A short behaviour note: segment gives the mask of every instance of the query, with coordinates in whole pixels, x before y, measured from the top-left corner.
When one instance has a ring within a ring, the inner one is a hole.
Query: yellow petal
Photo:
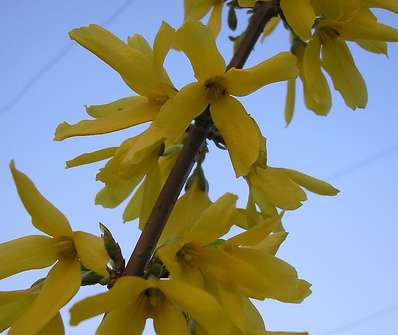
[[[80,260],[83,265],[87,268],[107,278],[108,274],[106,267],[109,257],[105,248],[103,239],[94,235],[85,232],[79,231],[75,231],[73,237],[74,243]]]
[[[304,41],[310,39],[311,35],[311,30],[315,20],[316,15],[311,4],[311,0],[281,0],[281,8],[286,18],[288,23],[293,29],[296,34]]]
[[[179,306],[182,310],[186,312],[197,322],[206,329],[209,335],[215,335],[230,334],[231,330],[231,324],[222,311],[220,306],[215,299],[205,291],[179,281],[173,280],[161,280],[156,284],[159,288],[167,297],[170,301]]]
[[[55,134],[55,140],[60,141],[67,138],[79,136],[88,136],[108,133],[128,128],[140,124],[153,120],[156,116],[159,110],[159,106],[148,102],[144,102],[137,104],[130,109],[111,113],[103,117],[92,120],[85,120],[73,125],[64,122],[58,125]]]
[[[219,76],[223,74],[225,70],[225,63],[223,58],[219,52],[216,45],[213,34],[209,28],[198,22],[186,22],[176,33],[176,46],[183,51],[189,59],[193,68],[196,77],[199,81],[203,81],[213,77]]]
[[[205,245],[215,241],[227,233],[232,225],[232,218],[234,213],[237,196],[230,193],[226,193],[213,204],[206,209],[195,223],[191,230],[185,235],[184,240],[189,242],[193,241]]]
[[[201,189],[197,183],[193,183],[183,196],[178,200],[175,207],[174,207],[160,238],[158,245],[160,246],[167,242],[175,240],[182,237],[185,232],[190,229],[194,222],[198,219],[202,212],[206,210],[211,204],[211,202],[206,191]]]
[[[292,79],[287,82],[287,90],[285,104],[285,109],[284,114],[285,118],[286,126],[288,126],[292,120],[294,113],[295,106],[296,92],[296,79]]]
[[[170,335],[171,329],[174,335],[186,335],[190,334],[188,328],[187,321],[183,313],[170,303],[166,299],[161,305],[158,309],[154,318],[153,324],[155,331],[157,335]]]
[[[137,219],[140,215],[141,209],[143,205],[144,184],[142,183],[135,192],[134,194],[129,201],[123,213],[123,218],[124,222],[132,221],[133,220]]]
[[[357,107],[362,108],[366,108],[368,96],[366,85],[363,78],[357,68],[355,64],[349,49],[344,41],[337,37],[332,37],[325,33],[322,37],[324,42],[322,55],[323,65],[333,80],[334,86],[341,94],[345,101],[346,105],[355,110]]]
[[[239,69],[233,68],[226,72],[225,79],[228,93],[237,96],[246,96],[269,84],[296,78],[298,71],[296,64],[297,61],[295,56],[288,52],[283,52],[255,66],[244,69]]]
[[[254,197],[257,203],[256,192],[262,193],[270,203],[279,208],[293,210],[301,206],[301,201],[305,201],[307,198],[303,190],[295,183],[289,179],[289,178],[284,172],[274,168],[266,167],[268,168],[257,168],[256,173],[250,176],[250,181],[251,185],[255,191],[254,193]]]
[[[57,251],[56,244],[53,239],[48,237],[35,235],[36,236],[28,236],[0,244],[0,264],[3,264],[0,268],[0,279],[2,279],[23,271],[34,269],[38,269],[47,267],[54,263],[57,259]]]
[[[224,139],[237,177],[247,175],[251,166],[258,158],[260,149],[260,138],[254,120],[250,118],[244,108],[238,100],[230,96],[224,96],[211,103],[210,108],[211,115],[216,127],[220,132]]]
[[[245,323],[243,312],[243,298],[240,293],[232,289],[230,289],[222,285],[217,285],[217,298],[221,306],[226,313],[233,322],[236,327],[243,331],[245,327],[244,323]]]
[[[245,319],[245,328],[247,333],[250,334],[263,334],[265,331],[265,325],[260,313],[259,312],[254,305],[250,300],[249,298],[243,297],[243,311]]]
[[[106,313],[119,307],[120,307],[135,303],[139,296],[150,284],[147,280],[137,277],[125,276],[118,279],[114,285],[109,291],[86,298],[73,305],[73,306],[70,310],[71,317],[70,324],[75,325],[79,324],[80,322],[101,314]]]
[[[201,83],[192,83],[182,88],[177,94],[177,95],[170,99],[163,105],[157,118],[154,123],[154,124],[161,129],[163,136],[172,141],[177,139],[182,135],[193,119],[204,111],[209,102],[205,88]]]
[[[82,154],[66,162],[66,168],[70,168],[93,163],[107,159],[111,157],[116,153],[117,147],[110,147],[91,152]]]
[[[142,35],[138,34],[134,34],[134,35],[128,37],[128,45],[130,46],[144,55],[144,56],[152,59],[153,57],[153,51],[149,44]]]
[[[279,16],[278,17],[274,17],[269,20],[265,26],[264,29],[262,36],[262,40],[260,41],[264,41],[265,38],[272,34],[272,33],[276,28],[281,20]]]
[[[160,77],[165,76],[165,80],[169,83],[169,80],[163,69],[163,64],[167,54],[175,41],[175,33],[176,33],[175,29],[165,22],[163,22],[155,38],[153,50],[154,54],[154,59],[155,65]]]
[[[157,249],[157,253],[159,257],[165,265],[168,270],[172,275],[173,276],[179,276],[182,272],[182,267],[181,265],[177,259],[177,254],[181,249],[184,245],[180,243],[171,243],[160,247]]]
[[[189,21],[195,21],[199,20],[205,16],[210,10],[214,3],[214,0],[184,0],[184,22]]]
[[[211,13],[208,24],[207,25],[211,30],[214,36],[217,37],[221,30],[222,26],[222,16],[223,2],[220,2],[216,3]]]
[[[271,255],[275,255],[281,245],[285,240],[288,234],[287,232],[277,232],[269,235],[259,243],[255,245],[255,249],[259,250],[264,253],[270,254]]]
[[[146,316],[145,316],[141,305],[136,306],[131,304],[126,306],[120,307],[109,312],[105,317],[99,326],[96,332],[96,335],[119,335],[134,334],[140,335],[144,329],[145,326]]]
[[[266,220],[260,224],[253,227],[244,232],[237,235],[227,240],[225,244],[226,246],[230,245],[241,246],[252,246],[257,244],[261,242],[266,236],[272,232],[276,225],[280,223],[282,215],[279,215]]]
[[[65,331],[63,321],[60,314],[59,313],[54,317],[53,317],[45,327],[41,329],[41,331],[36,335],[64,335]]]
[[[238,3],[240,7],[254,7],[254,6],[256,2],[256,0],[238,0]]]
[[[312,40],[310,41],[305,49],[303,57],[303,79],[305,99],[307,107],[319,115],[327,115],[331,108],[331,95],[329,87],[325,77],[321,69],[320,53],[321,47],[321,41],[319,35],[315,34]]]
[[[382,41],[362,40],[357,40],[356,43],[362,48],[367,51],[378,54],[383,54],[387,56],[388,56],[388,47],[387,43]]]
[[[398,2],[395,0],[365,0],[364,2],[369,6],[375,8],[380,8],[388,10],[398,14]]]
[[[282,169],[288,176],[288,177],[298,184],[310,191],[322,195],[327,195],[332,196],[336,195],[339,191],[331,185],[323,181],[297,171],[289,169]]]
[[[114,113],[128,111],[135,108],[140,105],[148,101],[147,97],[137,96],[132,96],[124,98],[106,104],[96,105],[85,105],[86,113],[94,118],[99,118],[103,117],[108,116]]]
[[[17,189],[20,198],[24,206],[32,218],[32,224],[38,229],[52,236],[71,236],[72,232],[68,221],[64,215],[46,199],[43,196],[37,189],[31,180],[23,173],[16,169],[14,162],[12,160],[10,167]]]
[[[69,33],[71,38],[100,58],[118,72],[129,86],[140,95],[148,96],[157,95],[159,92],[159,84],[157,74],[150,59],[135,49],[127,45],[114,35],[98,25],[91,25],[73,30]]]
[[[24,313],[11,328],[8,334],[13,335],[34,335],[48,323],[53,317],[57,315],[59,311],[78,291],[81,283],[80,264],[76,259],[71,261],[60,261],[50,271],[37,297]]]

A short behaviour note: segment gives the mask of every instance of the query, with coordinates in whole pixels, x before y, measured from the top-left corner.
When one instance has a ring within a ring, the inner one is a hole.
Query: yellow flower
[[[108,133],[153,120],[161,107],[169,98],[175,95],[176,91],[163,67],[164,60],[171,46],[174,42],[174,29],[164,21],[155,39],[153,50],[142,36],[137,34],[129,38],[127,45],[111,33],[97,25],[92,25],[70,31],[70,37],[96,55],[119,73],[122,78],[130,88],[140,95],[127,97],[105,105],[96,105],[86,107],[87,113],[96,119],[82,121],[74,125],[63,122],[56,128],[55,139],[60,140],[75,136],[84,136]]]
[[[23,314],[34,301],[41,289],[43,282],[28,289],[15,291],[0,292],[0,333],[13,325]],[[49,334],[54,335],[64,335],[64,325],[61,316],[58,312],[36,335],[45,335]]]
[[[294,32],[299,36],[301,40],[305,41],[310,39],[312,27],[315,21],[316,16],[310,0],[280,0],[280,7],[287,22]],[[243,7],[254,7],[256,0],[238,0],[239,5]],[[270,0],[261,0],[264,1],[272,1]]]
[[[187,22],[176,32],[176,44],[187,56],[191,63],[198,81],[187,85],[180,90],[177,95],[170,99],[162,106],[158,118],[154,121],[163,131],[166,138],[171,139],[180,137],[194,118],[200,114],[210,105],[210,113],[215,125],[222,135],[228,148],[235,171],[237,176],[247,175],[250,167],[257,159],[259,151],[260,140],[257,135],[256,126],[254,122],[247,114],[243,106],[233,96],[245,96],[270,83],[291,79],[297,76],[296,59],[292,54],[285,52],[277,55],[270,59],[250,68],[244,70],[236,69],[231,69],[225,72],[225,64],[224,60],[218,51],[213,37],[209,29],[197,22]]]
[[[215,37],[217,36],[221,30],[222,18],[222,11],[224,3],[224,0],[184,0],[184,22],[191,21],[196,21],[201,19],[205,16],[211,11],[210,17],[207,25],[212,31]]]
[[[81,265],[105,277],[108,275],[106,267],[109,258],[106,252],[102,239],[91,234],[79,231],[72,231],[68,221],[63,214],[41,195],[32,182],[26,175],[17,170],[12,161],[11,170],[21,201],[32,218],[32,225],[49,236],[34,235],[21,238],[0,244],[0,280],[26,270],[45,268],[57,262],[50,271],[38,295],[18,320],[12,326],[8,334],[17,335],[24,335],[35,334],[51,320],[58,312],[77,292],[81,283]]]
[[[164,280],[144,279],[137,277],[121,277],[108,292],[84,299],[73,306],[71,310],[71,324],[75,325],[84,320],[106,312],[106,315],[97,330],[95,335],[141,334],[145,326],[146,318],[152,318],[155,330],[157,335],[182,334],[189,334],[186,316],[188,316],[204,328],[210,334],[219,335],[232,333],[232,325],[226,317],[215,299],[203,290],[172,279]]]

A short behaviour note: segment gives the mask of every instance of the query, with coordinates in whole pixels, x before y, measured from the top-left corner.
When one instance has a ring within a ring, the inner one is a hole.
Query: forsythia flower
[[[117,281],[110,291],[88,298],[74,305],[71,310],[71,324],[75,325],[84,320],[106,312],[106,314],[95,335],[106,335],[110,334],[117,335],[132,334],[137,335],[141,334],[145,326],[146,319],[152,318],[156,334],[160,335],[179,334],[189,334],[189,330],[186,315],[203,327],[210,334],[218,335],[231,334],[232,325],[226,317],[215,299],[203,290],[172,279],[165,280],[145,279],[137,277],[124,277],[117,280]]]
[[[271,83],[295,78],[297,74],[296,59],[292,54],[285,52],[277,55],[270,59],[250,68],[242,70],[233,68],[225,72],[226,67],[224,60],[218,51],[213,37],[209,29],[198,22],[187,22],[176,32],[176,44],[187,56],[191,63],[198,81],[185,86],[172,98],[167,101],[161,108],[158,118],[154,121],[163,131],[166,138],[172,140],[181,136],[194,118],[199,115],[209,106],[212,119],[225,140],[237,176],[246,175],[249,171],[250,166],[256,161],[259,151],[260,140],[257,135],[256,126],[254,122],[247,114],[243,106],[231,95],[240,96],[245,96]]]
[[[47,200],[41,195],[32,182],[26,175],[17,170],[12,161],[11,170],[18,192],[23,204],[30,215],[33,226],[50,236],[36,235],[28,236],[0,244],[0,279],[28,270],[45,268],[57,262],[50,271],[33,301],[11,327],[9,335],[24,335],[37,334],[58,312],[78,291],[81,283],[81,265],[105,277],[108,276],[106,265],[109,258],[106,252],[102,239],[91,234],[79,231],[73,232],[65,216]]]
[[[34,301],[40,291],[43,282],[41,282],[28,289],[15,291],[4,292],[0,292],[0,332],[1,332],[7,329],[18,320],[18,319]],[[64,335],[64,327],[62,319],[58,312],[36,335]]]
[[[224,3],[224,0],[184,0],[184,22],[191,21],[195,21],[199,20],[208,14],[209,11],[212,10],[210,16],[207,26],[213,31],[214,37],[218,35],[221,29],[222,17],[222,11]]]
[[[118,72],[129,87],[140,95],[138,96],[127,97],[105,105],[87,106],[87,113],[96,119],[82,121],[74,125],[63,122],[57,128],[55,134],[55,140],[62,140],[69,137],[102,134],[119,130],[153,120],[161,107],[171,96],[175,95],[176,91],[163,67],[164,60],[174,40],[174,30],[164,21],[155,39],[153,51],[143,37],[137,34],[129,38],[128,45],[106,30],[96,25],[75,29],[70,32],[71,38],[92,52]]]

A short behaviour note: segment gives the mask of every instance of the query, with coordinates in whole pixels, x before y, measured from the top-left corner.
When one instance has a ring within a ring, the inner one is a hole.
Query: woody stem
[[[144,274],[145,267],[151,258],[164,227],[194,164],[196,156],[204,144],[211,126],[211,119],[209,116],[209,107],[195,121],[174,166],[161,191],[128,262],[123,275],[140,276]],[[252,17],[239,45],[230,62],[227,67],[227,70],[233,67],[238,68],[242,68],[260,36],[267,22],[278,13],[277,1],[257,1]]]

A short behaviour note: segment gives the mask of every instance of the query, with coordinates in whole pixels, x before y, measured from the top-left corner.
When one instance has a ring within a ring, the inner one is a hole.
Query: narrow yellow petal
[[[214,0],[184,0],[184,22],[189,21],[195,21],[199,20],[205,16],[210,10],[214,3]]]
[[[296,64],[297,61],[295,56],[288,52],[283,52],[255,66],[244,69],[239,69],[233,68],[226,72],[225,79],[228,93],[237,96],[246,96],[269,84],[296,78],[298,71]]]
[[[233,322],[235,326],[239,328],[243,333],[245,330],[245,323],[243,311],[243,301],[244,297],[238,292],[232,289],[226,287],[222,285],[217,285],[217,290],[216,295],[219,302],[222,308]]]
[[[289,125],[293,118],[295,106],[296,92],[296,79],[292,79],[292,80],[287,81],[287,90],[285,104],[285,109],[284,113],[286,125],[287,126]]]
[[[187,321],[183,313],[170,303],[166,300],[167,301],[162,302],[155,315],[153,323],[155,331],[157,335],[170,335],[170,331],[172,330],[172,333],[176,335],[186,335],[190,334],[187,323]]]
[[[155,38],[154,43],[153,51],[154,55],[154,61],[158,72],[160,77],[164,76],[163,64],[167,54],[175,41],[175,36],[176,32],[175,29],[165,22],[163,22]],[[167,79],[166,77],[166,81],[168,81]]]
[[[247,333],[250,334],[264,334],[265,330],[265,325],[260,313],[259,312],[254,305],[248,298],[244,297],[243,298],[243,311],[245,318],[245,328]]]
[[[94,235],[85,232],[79,231],[75,231],[73,237],[74,243],[81,263],[87,268],[107,278],[108,274],[106,267],[109,260],[109,256],[106,251],[103,239]]]
[[[49,321],[45,327],[40,330],[40,332],[36,335],[63,335],[65,334],[65,330],[62,318],[61,317],[60,313],[59,313]]]
[[[69,168],[80,166],[82,165],[94,163],[100,161],[110,158],[114,155],[117,149],[117,147],[110,147],[91,152],[82,154],[66,162],[66,167]]]
[[[264,39],[273,33],[281,20],[279,16],[278,17],[274,17],[269,20],[265,26],[263,32],[261,41],[264,41]]]
[[[212,31],[209,28],[198,22],[188,21],[176,32],[176,46],[186,54],[190,61],[196,77],[199,81],[203,81],[213,77],[219,76],[223,74],[225,70],[225,63],[223,58],[219,52],[216,45]]]
[[[143,102],[134,106],[130,109],[121,111],[117,111],[93,120],[84,120],[77,123],[78,124],[71,125],[65,122],[58,125],[55,132],[55,140],[60,141],[71,137],[96,135],[108,133],[128,128],[140,124],[153,120],[156,116],[159,110],[160,106],[146,101]]]
[[[32,224],[38,229],[52,236],[71,236],[72,232],[71,228],[65,216],[45,198],[43,196],[37,189],[31,180],[23,173],[16,169],[14,162],[12,160],[10,167],[17,189],[20,198],[24,206],[32,218]]]
[[[141,209],[143,205],[144,186],[143,182],[134,193],[134,194],[129,201],[123,213],[123,219],[125,223],[136,219],[140,216]]]
[[[238,0],[238,3],[240,7],[254,7],[254,6],[256,2],[256,0]]]
[[[323,66],[332,78],[335,88],[340,92],[344,99],[347,106],[348,106],[354,110],[358,107],[361,108],[366,108],[368,96],[366,85],[364,80],[357,68],[355,64],[349,49],[344,41],[338,37],[331,36],[328,34],[323,34],[322,38],[324,42],[322,53]]]
[[[282,171],[271,167],[265,168],[257,168],[255,173],[249,176],[251,185],[256,191],[254,193],[254,197],[257,203],[256,192],[262,193],[270,203],[279,208],[291,210],[296,209],[301,206],[301,202],[307,199],[305,192]]]
[[[184,240],[189,242],[193,241],[205,245],[213,242],[227,233],[231,227],[237,196],[230,193],[226,193],[213,204],[206,209],[195,223],[190,231],[185,235]]]
[[[281,8],[286,18],[288,23],[292,28],[297,35],[304,41],[310,39],[311,35],[311,30],[315,20],[316,15],[311,4],[311,0],[281,0]]]
[[[211,115],[216,127],[220,132],[224,139],[237,177],[244,176],[248,174],[252,165],[258,158],[260,150],[260,143],[261,139],[254,120],[249,117],[246,111],[240,102],[231,96],[224,96],[211,103],[210,108]]]
[[[119,73],[127,84],[136,92],[141,95],[148,96],[156,95],[159,91],[159,83],[157,73],[154,68],[151,59],[148,59],[145,55],[123,42],[113,34],[98,25],[90,25],[88,26],[72,30],[69,34],[71,38],[96,55]]]
[[[288,176],[291,179],[298,184],[310,191],[322,195],[327,195],[332,196],[336,195],[339,191],[331,185],[323,181],[318,179],[302,173],[295,170],[287,169],[282,169]]]
[[[148,101],[147,97],[137,96],[129,96],[131,97],[122,98],[117,100],[110,103],[98,105],[86,105],[85,108],[88,115],[94,118],[99,118],[104,117],[117,112],[121,112],[128,111]]]
[[[147,280],[137,277],[125,276],[118,279],[114,285],[109,291],[86,298],[73,305],[70,311],[71,316],[70,325],[78,325],[80,322],[101,314],[109,312],[119,307],[120,307],[135,303],[139,296],[150,284]]]
[[[214,36],[217,37],[221,30],[222,26],[222,16],[223,2],[219,2],[217,3],[216,3],[212,11],[207,25],[211,30]]]
[[[176,280],[162,280],[157,283],[158,288],[167,296],[170,301],[179,306],[182,310],[186,312],[207,331],[209,335],[215,335],[230,334],[232,325],[225,315],[217,301],[209,294],[203,290],[200,289]]]
[[[34,269],[38,269],[47,267],[54,263],[57,259],[57,248],[54,239],[44,236],[34,235],[36,236],[28,236],[0,244],[0,279],[2,279],[23,271]]]
[[[276,232],[269,235],[259,243],[255,245],[255,249],[259,250],[264,253],[270,254],[271,255],[275,255],[277,252],[282,243],[284,242],[287,237],[288,233],[286,232]]]
[[[154,122],[155,125],[161,129],[163,135],[168,139],[172,141],[176,140],[182,135],[193,119],[204,111],[209,102],[205,88],[201,83],[192,83],[182,88],[177,94],[177,95],[170,99],[163,105],[157,118]]]
[[[146,316],[141,305],[136,306],[131,304],[113,310],[108,313],[103,320],[96,331],[96,335],[124,335],[129,334],[140,335],[144,329],[145,326]]]
[[[71,261],[60,261],[50,271],[37,297],[24,313],[11,328],[8,335],[36,335],[51,319],[57,315],[59,311],[78,291],[81,283],[80,264],[76,259]]]
[[[332,101],[330,90],[326,79],[321,69],[321,62],[320,58],[321,42],[319,35],[316,33],[305,49],[303,57],[303,73],[302,77],[304,88],[305,101],[308,108],[312,110],[319,115],[327,115],[331,109]]]
[[[128,37],[128,45],[130,46],[144,55],[144,56],[152,59],[153,57],[153,51],[151,47],[144,37],[142,35],[138,34],[134,34],[134,35]]]
[[[177,257],[177,253],[180,251],[183,246],[183,244],[179,243],[171,243],[163,246],[161,246],[157,249],[157,253],[159,257],[165,265],[168,270],[172,275],[173,276],[179,276],[182,272],[182,267],[176,257]]]
[[[367,51],[377,54],[383,54],[388,57],[388,47],[387,43],[382,41],[364,40],[356,40],[356,43],[362,48]]]

